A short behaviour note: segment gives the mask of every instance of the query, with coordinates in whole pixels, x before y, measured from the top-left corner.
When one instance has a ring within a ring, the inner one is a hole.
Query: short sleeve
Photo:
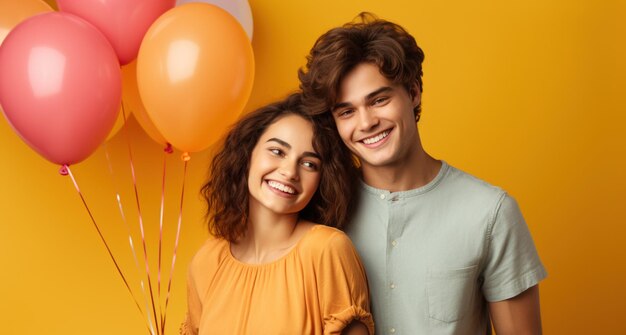
[[[198,292],[196,288],[195,282],[191,266],[188,272],[187,282],[188,300],[188,310],[185,321],[183,323],[180,328],[180,335],[197,335],[199,331],[199,322],[202,310],[202,304],[199,298]]]
[[[341,334],[342,330],[354,320],[360,321],[368,328],[369,334],[374,334],[374,324],[370,310],[367,281],[365,273],[355,249],[347,236],[341,232],[336,232],[331,237],[327,246],[323,251],[319,263],[318,270],[319,296],[324,324],[324,334]]]
[[[505,300],[516,296],[535,285],[547,276],[546,272],[540,260],[530,233],[516,201],[504,193],[497,209],[489,234],[489,242],[485,267],[482,274],[484,281],[482,289],[486,300],[492,302]]]

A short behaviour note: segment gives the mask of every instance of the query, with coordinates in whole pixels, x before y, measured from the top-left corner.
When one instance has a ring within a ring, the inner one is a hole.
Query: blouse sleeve
[[[191,267],[189,268],[187,281],[188,301],[188,310],[185,321],[183,323],[180,328],[180,335],[198,335],[199,329],[199,322],[202,309],[202,304],[199,298],[198,292],[196,288],[194,281],[193,274]]]
[[[330,239],[328,245],[322,252],[318,269],[319,293],[324,323],[324,334],[341,334],[342,330],[354,320],[358,320],[366,326],[370,335],[374,334],[374,325],[369,304],[368,287],[365,272],[356,251],[348,237],[343,232],[336,232]]]

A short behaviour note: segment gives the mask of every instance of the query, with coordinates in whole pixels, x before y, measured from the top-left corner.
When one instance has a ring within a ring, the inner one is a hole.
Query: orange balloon
[[[242,111],[251,93],[254,75],[254,58],[252,48],[246,33],[236,19],[219,7],[204,3],[188,3],[174,8],[164,14],[150,27],[143,40],[137,59],[137,78],[139,91],[147,113],[158,130],[169,143],[184,152],[194,152],[203,150],[219,139],[228,127]]]
[[[162,136],[146,112],[145,108],[141,99],[137,85],[136,65],[137,61],[134,61],[122,67],[122,76],[123,80],[122,91],[122,103],[127,114],[133,113],[133,114],[140,125],[149,136],[151,138],[156,142],[163,145],[167,145],[167,140]]]
[[[37,14],[48,12],[52,12],[53,10],[49,5],[42,1],[38,0],[0,0],[0,45],[11,30],[19,23],[28,18]]]

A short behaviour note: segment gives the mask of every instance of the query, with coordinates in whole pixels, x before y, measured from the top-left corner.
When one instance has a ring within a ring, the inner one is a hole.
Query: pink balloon
[[[56,0],[60,11],[74,14],[88,21],[98,28],[107,38],[111,43],[122,65],[129,63],[136,58],[142,40],[149,27],[161,14],[174,7],[176,0]]]
[[[74,15],[63,13],[45,13],[25,20],[11,31],[0,48],[0,103],[10,124],[28,145],[48,160],[60,165],[77,163],[88,157],[106,138],[114,124],[119,110],[121,95],[121,76],[119,64],[114,51],[104,36],[92,25]]]

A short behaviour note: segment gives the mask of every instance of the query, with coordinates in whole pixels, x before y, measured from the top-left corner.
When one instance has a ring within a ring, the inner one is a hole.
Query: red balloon
[[[60,11],[70,13],[78,16],[93,24],[104,34],[112,45],[122,65],[129,63],[136,58],[142,40],[150,25],[162,14],[175,6],[175,0],[56,0]]]
[[[13,128],[30,147],[55,164],[68,165],[84,160],[104,141],[114,124],[118,114],[121,96],[121,74],[118,60],[113,49],[104,36],[92,25],[74,15],[63,13],[46,13],[28,19],[17,26],[8,35],[0,48],[0,103],[6,117]]]

